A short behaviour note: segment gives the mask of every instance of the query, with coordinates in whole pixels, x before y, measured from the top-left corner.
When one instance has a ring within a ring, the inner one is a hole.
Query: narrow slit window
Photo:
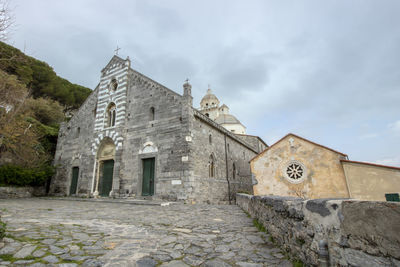
[[[211,178],[215,177],[215,163],[214,156],[212,155],[210,155],[209,170],[209,177]]]
[[[150,120],[155,120],[155,109],[156,108],[152,107],[150,109]]]

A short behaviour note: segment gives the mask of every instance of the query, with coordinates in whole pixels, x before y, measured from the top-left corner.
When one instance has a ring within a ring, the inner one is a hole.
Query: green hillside
[[[42,185],[50,180],[53,173],[52,165],[57,141],[59,124],[67,119],[64,115],[66,111],[78,108],[85,100],[92,91],[88,88],[71,83],[65,79],[59,77],[48,64],[26,55],[17,49],[0,41],[0,186],[5,185],[23,186],[28,185]]]
[[[48,64],[26,55],[19,50],[0,41],[0,69],[9,74],[17,76],[18,80],[22,82],[26,87],[30,89],[31,93],[34,98],[42,97],[46,98],[50,98],[57,101],[67,109],[72,109],[77,108],[81,105],[91,92],[90,89],[79,85],[70,83],[69,81],[58,76]]]

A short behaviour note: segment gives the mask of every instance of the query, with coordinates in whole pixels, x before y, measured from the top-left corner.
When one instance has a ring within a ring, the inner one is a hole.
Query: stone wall
[[[59,132],[54,162],[57,169],[56,175],[52,180],[50,188],[50,194],[61,196],[68,195],[70,187],[73,167],[79,167],[78,190],[78,195],[86,195],[91,191],[89,186],[93,175],[94,156],[92,155],[91,146],[92,141],[98,91],[97,87],[80,108],[76,114],[72,117],[70,121],[61,124]]]
[[[42,196],[46,195],[46,192],[45,187],[0,187],[0,199],[17,198],[27,198],[37,196]]]
[[[292,256],[299,259],[308,265],[316,266],[323,257],[318,257],[324,242],[326,242],[329,254],[329,266],[400,266],[400,203],[392,202],[380,202],[334,199],[322,199],[308,200],[292,197],[266,196],[255,196],[243,194],[237,194],[237,204],[254,218],[261,222],[277,243]]]
[[[193,197],[197,202],[218,203],[228,202],[229,198],[228,191],[230,194],[230,199],[234,200],[237,192],[247,192],[252,193],[252,184],[249,160],[256,155],[256,151],[249,145],[225,129],[220,126],[216,126],[214,122],[198,112],[195,112],[193,119],[193,127],[191,127],[192,140],[190,143],[190,170],[192,171],[194,192]],[[215,173],[214,177],[210,177],[210,158],[213,154],[215,169]]]
[[[253,149],[260,153],[266,149],[267,147],[267,145],[257,136],[248,135],[244,134],[235,134],[236,136],[244,141],[253,147]]]

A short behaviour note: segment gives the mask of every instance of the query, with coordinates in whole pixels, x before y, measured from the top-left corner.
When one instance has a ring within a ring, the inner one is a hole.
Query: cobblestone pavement
[[[238,266],[245,267],[268,266],[292,266],[291,262],[286,259],[279,249],[274,247],[266,233],[260,232],[254,227],[252,221],[239,207],[232,205],[187,205],[181,204],[165,206],[150,206],[115,203],[87,202],[44,199],[21,199],[17,200],[0,200],[1,219],[7,223],[7,236],[0,244],[0,266],[108,266],[138,266],[142,267],[155,266],[206,266],[213,267]]]

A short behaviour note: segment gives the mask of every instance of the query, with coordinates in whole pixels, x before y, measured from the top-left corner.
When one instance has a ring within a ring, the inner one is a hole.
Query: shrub
[[[0,218],[0,241],[5,237],[6,225],[7,224],[1,221],[1,216]]]
[[[48,165],[44,165],[40,167],[34,168],[25,168],[20,166],[14,165],[4,165],[0,167],[0,185],[28,186],[40,186],[44,185],[49,178],[54,174],[54,167]]]

